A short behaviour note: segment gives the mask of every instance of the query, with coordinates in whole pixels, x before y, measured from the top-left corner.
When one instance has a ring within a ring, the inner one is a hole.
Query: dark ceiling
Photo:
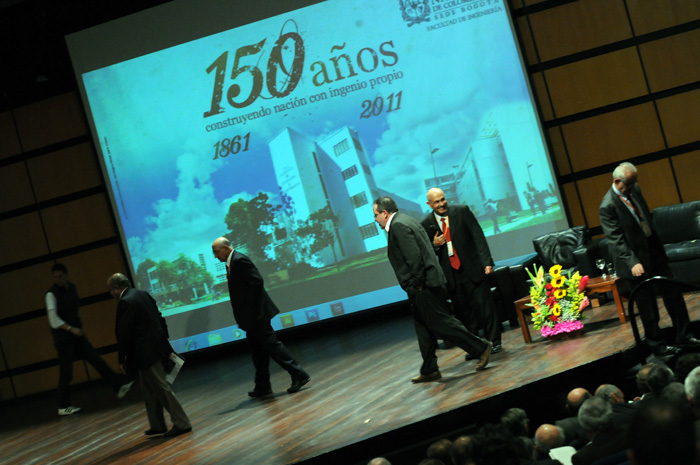
[[[163,0],[0,0],[0,112],[47,98],[76,88],[74,76],[64,37],[68,34],[144,10],[168,2]]]

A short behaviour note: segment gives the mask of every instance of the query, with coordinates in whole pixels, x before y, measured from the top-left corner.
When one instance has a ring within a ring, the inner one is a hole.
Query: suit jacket
[[[599,210],[602,229],[609,242],[611,256],[617,275],[622,278],[636,279],[631,272],[632,267],[639,262],[648,273],[654,266],[667,262],[667,257],[654,229],[652,216],[647,205],[638,188],[632,194],[632,203],[647,221],[653,234],[647,239],[640,224],[617,194],[610,188],[603,198]],[[642,276],[643,280],[650,276]]]
[[[432,244],[427,238],[425,231],[416,220],[405,214],[398,212],[391,219],[388,241],[388,258],[395,272],[398,281],[402,288],[411,296],[418,286],[433,287],[445,286],[446,280],[434,251]]]
[[[626,449],[627,447],[627,437],[625,428],[613,426],[602,430],[598,432],[590,443],[585,446],[572,456],[572,465],[590,465],[595,461]]]
[[[149,367],[158,361],[166,359],[172,351],[168,338],[167,327],[154,299],[149,293],[129,287],[124,291],[118,303],[116,323],[116,334],[118,346],[118,359],[120,364],[126,364],[129,371],[144,369]]]
[[[264,281],[258,269],[247,256],[234,250],[227,276],[231,304],[236,322],[241,329],[249,331],[263,324],[269,323],[270,319],[280,312],[264,288]]]
[[[468,206],[459,206],[448,206],[447,213],[452,244],[461,262],[461,266],[473,282],[479,283],[486,277],[484,267],[494,265],[490,250],[482,229]],[[451,273],[452,269],[446,244],[435,250],[450,288],[454,287],[454,278]],[[442,225],[436,221],[434,213],[432,211],[420,222],[427,234],[431,245],[436,232],[442,231]]]

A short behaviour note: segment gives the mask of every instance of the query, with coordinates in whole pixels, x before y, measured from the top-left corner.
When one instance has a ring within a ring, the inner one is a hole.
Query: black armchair
[[[694,283],[700,283],[700,201],[693,201],[688,203],[659,207],[654,210],[653,215],[654,224],[659,238],[664,247],[669,260],[669,266],[678,280]]]
[[[545,273],[552,265],[561,264],[564,270],[578,270],[581,275],[597,276],[595,261],[598,256],[597,248],[592,242],[588,228],[584,226],[578,226],[565,230],[544,234],[533,239],[533,245],[537,254],[535,258],[521,265],[511,268],[513,282],[520,298],[529,294],[529,277],[524,268],[532,270],[532,266],[536,264],[545,268]]]

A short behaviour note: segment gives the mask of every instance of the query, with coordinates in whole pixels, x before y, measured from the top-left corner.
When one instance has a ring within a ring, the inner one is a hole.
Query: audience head
[[[452,443],[450,451],[451,460],[454,465],[469,465],[473,464],[474,446],[474,441],[472,437],[468,436],[460,436]]]
[[[665,400],[682,410],[690,412],[691,406],[683,384],[679,382],[672,382],[663,389],[660,398]]]
[[[700,353],[687,353],[680,356],[679,357],[674,368],[675,378],[679,383],[684,383],[687,376],[692,370],[700,365]]]
[[[426,454],[426,458],[432,458],[441,460],[442,462],[449,463],[451,460],[450,455],[450,451],[452,443],[449,439],[443,438],[431,444],[428,448]]]
[[[659,364],[655,364],[650,369],[646,381],[650,393],[654,394],[656,397],[660,396],[663,389],[674,380],[674,375],[672,370],[665,365]]]
[[[612,404],[617,403],[625,403],[624,395],[620,389],[616,386],[611,384],[603,384],[597,388],[595,392],[595,396],[601,397]]]
[[[529,419],[525,410],[518,408],[510,408],[504,412],[500,419],[501,424],[505,426],[514,436],[530,436],[529,429]]]
[[[501,424],[488,424],[481,427],[476,437],[475,458],[474,462],[480,465],[518,465],[521,460],[519,453],[520,451],[516,442],[516,438]]]
[[[700,367],[697,367],[690,372],[687,376],[685,380],[684,386],[687,397],[690,402],[694,408],[700,408]]]
[[[535,447],[541,455],[547,455],[550,450],[556,448],[564,446],[565,437],[563,429],[557,426],[550,424],[543,424],[535,431]]]
[[[391,465],[391,464],[386,458],[382,457],[378,457],[374,458],[368,462],[368,465]]]
[[[584,402],[586,400],[592,397],[589,391],[584,388],[579,387],[571,390],[568,394],[566,402],[566,407],[570,412],[571,414],[576,415],[579,409]]]
[[[647,384],[647,380],[649,371],[654,364],[652,363],[643,365],[637,373],[636,378],[636,384],[641,394],[645,394],[649,392],[649,388]]]
[[[628,434],[629,448],[628,453],[631,465],[689,465],[695,462],[695,436],[692,416],[663,399],[654,399],[649,402],[642,403],[635,413]]]
[[[590,434],[594,435],[605,428],[612,426],[614,416],[611,404],[600,397],[591,397],[585,401],[579,410],[578,415],[579,424]]]

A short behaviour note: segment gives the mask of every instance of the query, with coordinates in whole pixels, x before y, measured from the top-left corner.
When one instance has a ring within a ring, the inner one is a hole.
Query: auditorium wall
[[[671,0],[510,0],[509,4],[522,49],[528,75],[539,106],[558,181],[565,198],[568,220],[573,225],[587,225],[595,235],[602,235],[597,211],[602,195],[611,183],[611,172],[620,161],[633,161],[640,169],[640,183],[651,208],[700,199],[700,111],[700,2]],[[116,305],[107,292],[106,279],[110,274],[127,269],[109,199],[74,81],[69,80],[48,92],[34,92],[30,85],[21,87],[0,109],[0,323],[0,402],[55,389],[58,377],[57,360],[45,313],[44,294],[51,284],[50,266],[57,261],[64,263],[81,296],[81,312],[87,334],[111,366],[117,369],[114,324]],[[96,373],[82,362],[75,362],[74,384],[98,378]]]

